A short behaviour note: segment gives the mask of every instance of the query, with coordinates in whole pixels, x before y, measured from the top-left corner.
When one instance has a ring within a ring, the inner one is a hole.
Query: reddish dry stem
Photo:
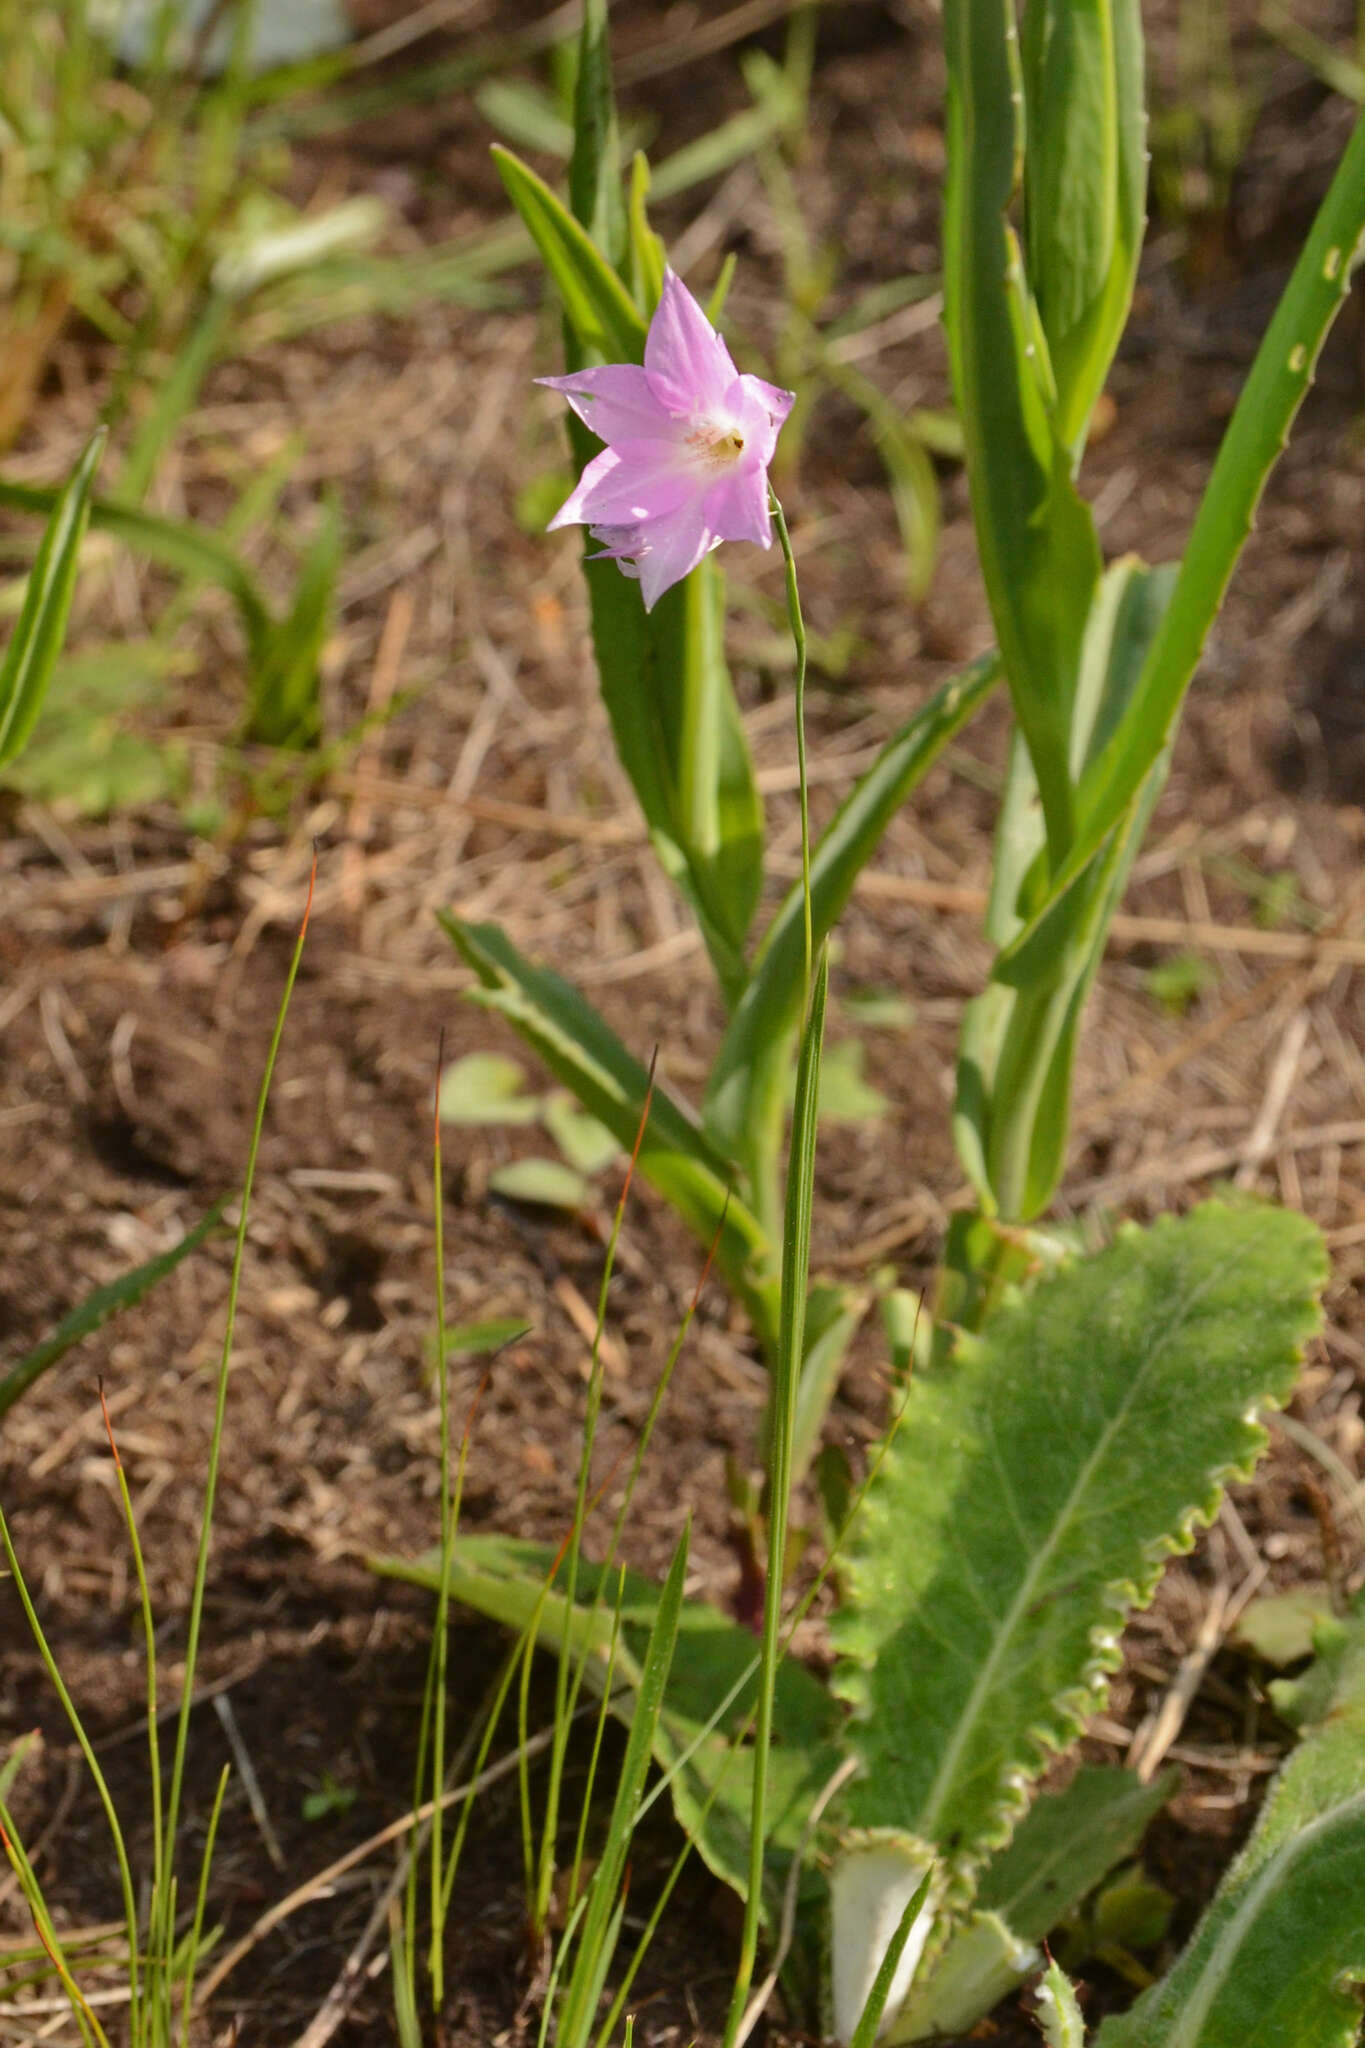
[[[111,1453],[116,1469],[122,1473],[123,1469],[116,1442],[106,1396],[104,1379],[101,1374],[98,1383],[98,1395]]]

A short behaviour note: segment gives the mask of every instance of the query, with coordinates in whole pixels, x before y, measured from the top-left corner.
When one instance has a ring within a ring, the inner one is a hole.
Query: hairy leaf
[[[1305,1736],[1271,1789],[1250,1842],[1231,1867],[1191,1943],[1172,1971],[1124,2016],[1103,2023],[1096,2048],[1247,2048],[1248,2043],[1293,2043],[1293,2048],[1355,2048],[1361,2025],[1360,1987],[1365,1979],[1365,1603],[1347,1621],[1326,1624],[1318,1637],[1325,1652],[1302,1682],[1275,1687],[1277,1703],[1304,1724]]]
[[[1277,1210],[1210,1203],[1187,1217],[1127,1231],[1103,1253],[1061,1269],[1022,1301],[998,1310],[980,1338],[961,1337],[951,1358],[912,1380],[898,1434],[868,1493],[854,1536],[844,1607],[836,1619],[837,1689],[855,1709],[849,1736],[865,1767],[847,1797],[853,1822],[902,1828],[938,1847],[966,1888],[988,1849],[1003,1844],[1048,1753],[1069,1743],[1104,1698],[1125,1613],[1150,1598],[1166,1556],[1191,1542],[1194,1524],[1215,1512],[1225,1479],[1249,1469],[1267,1441],[1253,1411],[1288,1398],[1302,1344],[1315,1327],[1325,1267],[1320,1235],[1306,1219]]]
[[[1149,1822],[1173,1794],[1179,1773],[1168,1770],[1146,1785],[1130,1771],[1084,1765],[1062,1792],[1041,1794],[1021,1823],[1010,1844],[987,1868],[976,1900],[979,1906],[999,1913],[1018,1936],[1029,1941],[1041,1939],[1096,1888],[1114,1866],[1135,1851]]]

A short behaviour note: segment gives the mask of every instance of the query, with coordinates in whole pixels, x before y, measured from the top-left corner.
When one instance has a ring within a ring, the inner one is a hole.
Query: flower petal
[[[624,439],[667,438],[673,427],[673,417],[653,392],[644,369],[635,363],[586,368],[570,375],[538,378],[536,382],[562,393],[577,416],[603,441],[611,445]]]
[[[696,477],[679,465],[676,444],[658,440],[628,440],[605,450],[586,466],[577,486],[549,523],[549,531],[574,523],[593,525],[634,526],[674,512],[685,500],[696,495]]]
[[[774,385],[749,373],[745,373],[739,380],[765,407],[775,430],[780,428],[785,421],[795,401],[795,394]]]
[[[644,354],[644,368],[657,397],[672,413],[694,417],[719,409],[737,374],[726,345],[711,325],[694,297],[671,269],[665,271],[662,295],[648,332]]]
[[[646,532],[647,550],[637,558],[641,591],[646,611],[651,611],[661,595],[691,572],[711,549],[719,544],[719,537],[712,532],[694,501],[669,518],[652,522]]]
[[[761,462],[755,460],[738,465],[714,483],[706,493],[704,507],[706,522],[719,539],[727,541],[749,540],[767,548],[771,543],[771,520],[766,472]]]

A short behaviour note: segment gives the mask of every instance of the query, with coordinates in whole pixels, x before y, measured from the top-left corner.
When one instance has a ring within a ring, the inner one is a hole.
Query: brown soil
[[[229,779],[231,827],[205,842],[169,806],[94,824],[11,803],[3,832],[0,1342],[17,1358],[87,1290],[163,1247],[241,1177],[256,1087],[316,844],[317,900],[262,1147],[239,1317],[187,1799],[196,1840],[228,1748],[222,1706],[256,1770],[279,1865],[233,1776],[210,1904],[234,1942],[267,1906],[401,1813],[408,1799],[430,1607],[365,1570],[367,1553],[426,1548],[437,1522],[429,1106],[436,1055],[516,1045],[459,994],[469,982],[434,922],[441,905],[490,919],[586,989],[624,1038],[696,1094],[720,1021],[700,946],[650,859],[595,696],[572,537],[527,538],[511,516],[517,488],[562,460],[559,421],[528,380],[552,366],[554,322],[528,269],[497,315],[437,305],[403,322],[355,319],[222,365],[157,489],[162,504],[220,517],[225,484],[301,433],[293,510],[330,480],[342,492],[351,548],[326,669],[329,730],[347,730],[397,675],[401,708],[279,822],[231,750],[241,662],[232,619],[207,606],[178,720],[200,773]],[[1351,1567],[1360,1545],[1323,1454],[1360,1470],[1365,1109],[1362,604],[1352,573],[1365,506],[1358,323],[1348,314],[1332,343],[1193,693],[1170,782],[1096,992],[1083,1049],[1063,1214],[1155,1214],[1230,1176],[1313,1213],[1336,1249],[1327,1328],[1269,1460],[1130,1631],[1127,1666],[1089,1747],[1113,1761],[1165,1691],[1214,1594],[1265,1559],[1275,1584]],[[231,1252],[223,1238],[48,1376],[5,1421],[3,1503],[52,1640],[142,1857],[147,1823],[135,1593],[95,1388],[103,1380],[138,1508],[170,1698],[175,1698]],[[844,924],[837,988],[893,987],[915,1003],[913,1030],[868,1033],[868,1074],[892,1099],[890,1122],[822,1143],[816,1263],[844,1273],[891,1261],[908,1285],[928,1279],[961,1184],[946,1130],[955,1031],[988,958],[964,890],[984,885],[1005,721],[993,706],[896,825]],[[1086,466],[1107,550],[1177,553],[1267,311],[1346,132],[1345,114],[1295,64],[1263,49],[1265,102],[1225,217],[1193,234],[1159,220],[1112,388],[1114,422]],[[927,605],[908,606],[891,505],[872,447],[842,400],[822,394],[784,481],[814,634],[857,636],[846,670],[813,676],[809,727],[822,816],[870,749],[988,635],[960,474],[946,472],[943,558]],[[524,1314],[532,1333],[498,1357],[477,1417],[464,1502],[465,1525],[558,1539],[570,1509],[585,1377],[584,1305],[595,1301],[616,1174],[603,1176],[600,1217],[553,1223],[490,1197],[488,1173],[539,1135],[492,1129],[446,1135],[450,1319]],[[799,193],[811,236],[841,257],[833,310],[874,280],[936,269],[943,73],[929,6],[901,0],[826,10]],[[691,1511],[695,1589],[725,1603],[738,1582],[723,1487],[727,1454],[749,1462],[763,1381],[738,1317],[713,1283],[679,1371],[633,1519],[633,1560],[657,1568]],[[394,246],[411,248],[503,217],[479,113],[451,97],[296,149],[297,197],[376,189],[395,210]],[[1181,1939],[1247,1824],[1279,1742],[1250,1670],[1222,1654],[1173,1749],[1183,1785],[1153,1837],[1148,1865],[1175,1891]],[[0,1636],[0,1733],[44,1732],[15,1800],[60,1925],[98,1924],[119,1910],[104,1825],[15,1606]],[[534,1978],[526,1971],[516,1791],[487,1794],[457,1893],[445,2048],[535,2039]],[[219,1993],[214,2018],[252,2048],[297,2041],[355,1944],[392,1867],[382,1854],[260,1941]],[[602,1473],[633,1436],[699,1268],[696,1249],[648,1191],[635,1195],[614,1289]],[[624,0],[614,14],[628,112],[656,121],[659,157],[744,103],[731,51],[689,62],[688,37],[716,11]],[[639,2042],[715,2040],[733,1954],[732,1902],[692,1873],[643,1978]],[[774,867],[790,870],[796,830],[778,563],[737,550],[730,571],[762,598],[734,627],[734,667],[769,799]],[[743,348],[771,349],[779,316],[777,227],[753,175],[743,170],[660,217],[673,237],[707,203],[710,236],[692,231],[694,281],[739,252],[729,323]],[[111,371],[98,342],[71,334],[11,469],[49,477],[70,463]],[[903,405],[947,400],[942,338],[930,324],[863,365]],[[503,1647],[495,1631],[459,1618],[452,1653],[455,1727],[473,1726]],[[870,1335],[851,1363],[828,1427],[857,1447],[885,1413],[883,1362]],[[78,638],[137,630],[144,583],[124,561],[83,593]],[[1279,874],[1344,949],[1304,950],[1302,923],[1257,924],[1257,881]],[[1180,1016],[1152,1000],[1146,971],[1173,951],[1201,954],[1213,978]],[[338,2043],[391,2040],[387,1973],[363,1984]],[[455,50],[532,11],[482,5],[421,53]],[[640,1854],[632,1899],[645,1900],[677,1844],[662,1822]],[[330,1783],[352,1803],[308,1822],[301,1802]],[[1092,2010],[1129,1994],[1095,1966]],[[1170,23],[1156,19],[1155,71],[1169,76]],[[471,1400],[482,1366],[457,1368],[456,1408]],[[983,2039],[1035,2038],[1006,2012]]]

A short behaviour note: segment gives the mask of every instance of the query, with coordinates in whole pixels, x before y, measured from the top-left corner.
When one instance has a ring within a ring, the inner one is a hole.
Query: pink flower
[[[584,523],[603,549],[594,559],[614,559],[626,575],[639,579],[646,610],[724,540],[751,540],[767,548],[772,543],[767,468],[794,396],[750,374],[738,375],[725,343],[679,278],[669,269],[645,345],[644,364],[610,365],[537,381],[563,393],[574,411],[607,446],[585,468],[576,488],[550,522],[551,528]]]

